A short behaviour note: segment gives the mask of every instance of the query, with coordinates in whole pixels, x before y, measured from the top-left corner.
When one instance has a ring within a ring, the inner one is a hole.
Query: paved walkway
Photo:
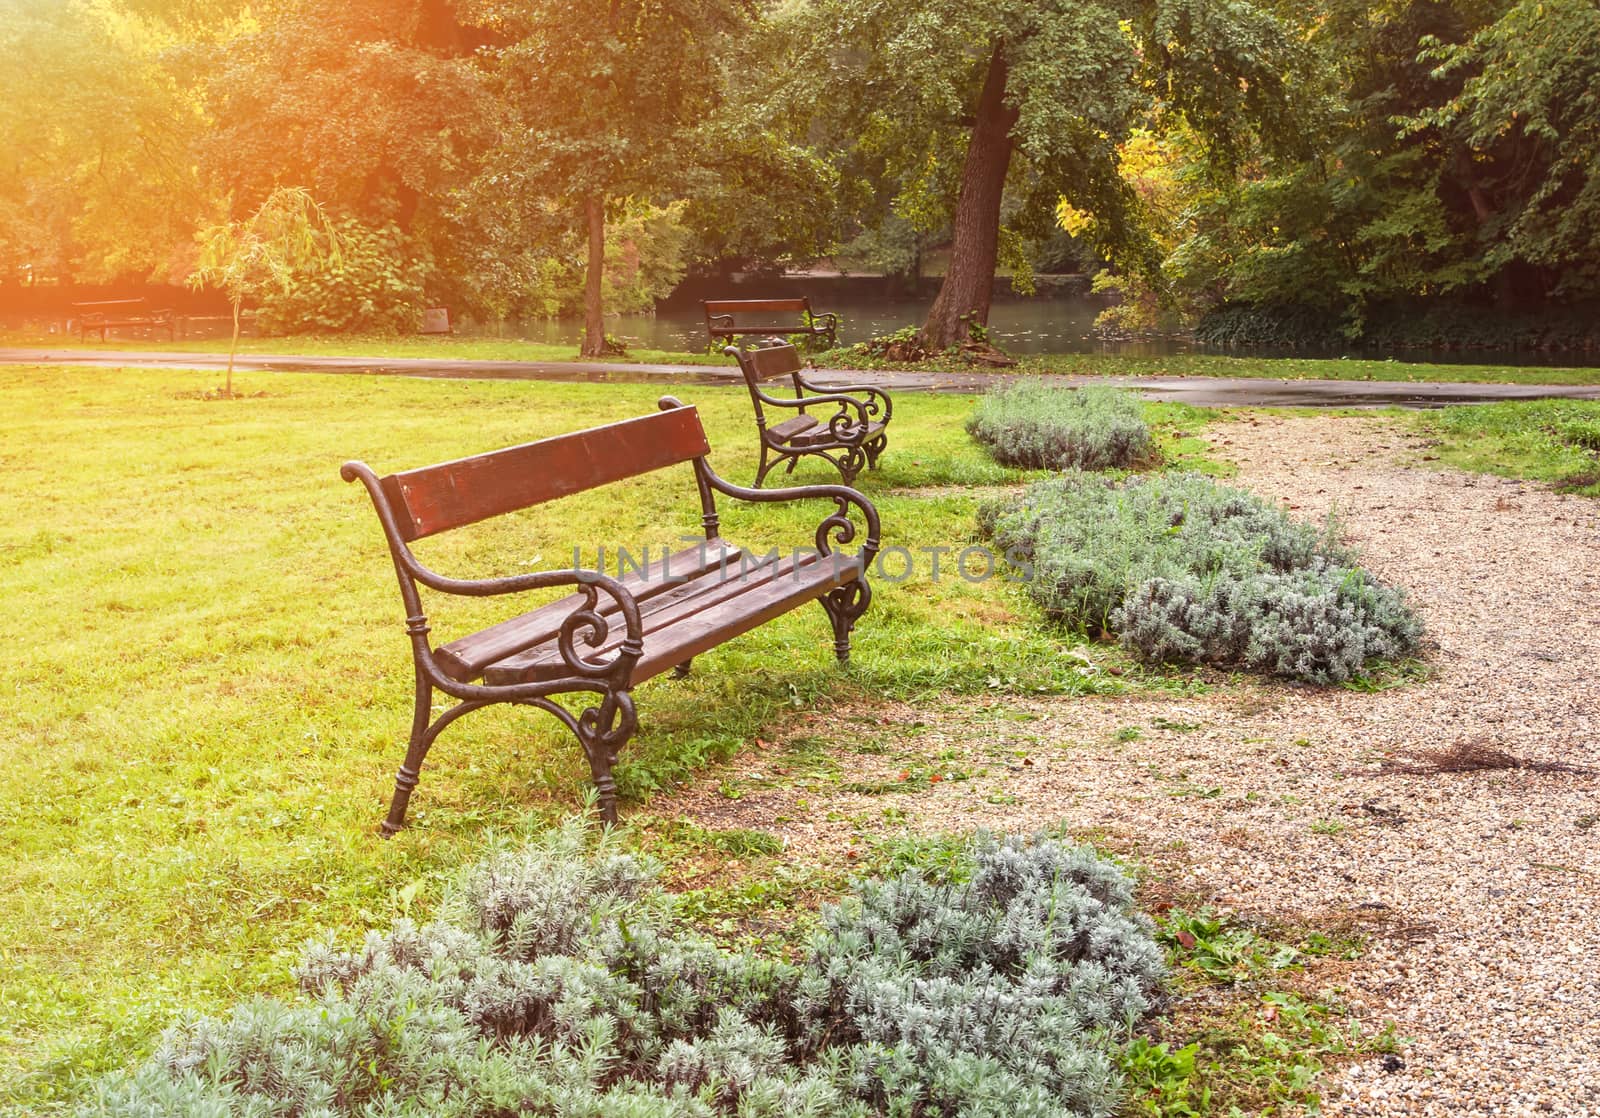
[[[1600,400],[1600,385],[1576,386],[1316,380],[1204,377],[1028,376],[1069,386],[1099,384],[1136,389],[1147,399],[1203,406],[1427,407],[1515,400],[1567,398]],[[262,371],[297,371],[471,379],[518,379],[569,382],[726,384],[740,380],[736,366],[447,359],[429,358],[247,354],[236,357],[235,368]],[[154,367],[205,370],[225,369],[227,354],[181,352],[22,348],[0,348],[0,363]],[[817,370],[812,379],[827,386],[867,382],[898,391],[978,392],[1010,378],[1006,374],[839,370]]]

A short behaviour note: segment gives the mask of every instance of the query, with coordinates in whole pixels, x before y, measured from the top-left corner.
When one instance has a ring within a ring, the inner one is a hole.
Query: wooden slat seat
[[[878,422],[867,423],[863,429],[859,424],[845,430],[843,439],[836,439],[829,428],[820,426],[789,440],[789,445],[796,447],[811,446],[831,446],[846,445],[859,440],[862,444],[874,442],[885,431],[885,424]]]
[[[554,640],[564,621],[584,603],[582,594],[574,594],[439,647],[433,655],[446,675],[462,683],[479,679],[488,666],[524,650]],[[618,581],[641,604],[726,563],[737,564],[743,553],[723,541],[714,539],[648,564],[643,571],[630,571]],[[614,600],[605,597],[598,604],[598,612],[609,619],[617,615],[620,608]]]
[[[760,562],[767,557],[744,552],[725,566],[713,568],[640,604],[644,650],[632,673],[635,684],[651,678],[831,590],[857,579],[863,571],[858,556],[821,556],[808,552],[780,557],[776,562]],[[487,667],[484,682],[497,686],[559,678],[568,670],[553,637]],[[613,654],[624,637],[617,627],[598,647],[580,649],[587,658]]]
[[[866,576],[879,545],[879,516],[869,500],[845,485],[811,486],[759,492],[729,483],[709,469],[705,434],[696,410],[666,396],[657,414],[381,477],[361,462],[347,462],[340,472],[346,481],[362,481],[376,509],[398,578],[416,677],[416,695],[410,740],[382,832],[400,830],[423,763],[436,737],[458,717],[497,702],[533,706],[552,714],[578,738],[594,776],[602,819],[616,819],[615,759],[638,727],[632,689],[671,668],[686,672],[693,657],[808,602],[816,601],[831,620],[836,658],[848,660],[851,631],[872,600]],[[573,568],[482,579],[450,578],[423,567],[411,550],[411,542],[577,493],[686,463],[692,467],[705,541],[624,573]],[[829,506],[806,546],[754,555],[720,539],[716,494],[756,503],[816,499]],[[473,598],[491,598],[560,588],[567,596],[433,648],[421,590]],[[585,693],[598,697],[579,713],[558,698]],[[435,692],[460,700],[435,717]],[[861,540],[854,554],[833,551],[834,543]],[[799,417],[794,434],[819,426],[813,417]]]
[[[808,415],[801,415],[775,424],[767,429],[767,434],[776,442],[796,444],[807,438],[818,426],[819,421],[815,417]]]

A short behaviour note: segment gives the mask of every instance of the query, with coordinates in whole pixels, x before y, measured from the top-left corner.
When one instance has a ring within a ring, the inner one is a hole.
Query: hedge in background
[[[1207,313],[1194,327],[1195,340],[1207,345],[1275,347],[1343,352],[1351,350],[1464,350],[1487,349],[1565,351],[1588,351],[1600,344],[1600,306],[1551,306],[1529,311],[1504,311],[1495,307],[1435,299],[1370,306],[1359,321],[1348,321],[1333,309],[1295,305],[1226,304]]]
[[[1030,567],[1029,591],[1051,618],[1094,635],[1116,632],[1127,649],[1150,661],[1178,661],[1263,671],[1319,683],[1340,683],[1359,673],[1368,661],[1406,656],[1417,649],[1421,629],[1399,593],[1374,581],[1335,538],[1332,525],[1319,528],[1293,519],[1275,504],[1195,474],[1130,479],[1122,483],[1075,471],[1031,486],[1024,496],[980,509],[980,530],[1008,554]]]
[[[629,1118],[819,1118],[884,1116],[1052,1118],[1111,1114],[1122,1082],[1110,1054],[1146,1012],[1163,966],[1147,920],[1133,911],[1129,881],[1088,849],[979,838],[957,872],[933,881],[914,870],[866,886],[828,913],[808,959],[800,965],[724,951],[682,925],[645,866],[575,825],[528,849],[497,853],[464,876],[439,922],[421,928],[405,921],[354,950],[315,944],[296,973],[306,1001],[255,1000],[222,1019],[203,1018],[168,1030],[154,1056],[135,1073],[108,1078],[84,1113],[102,1115],[506,1116],[519,1114]]]
[[[967,430],[1002,465],[1022,468],[1077,469],[1093,470],[1130,467],[1151,458],[1153,442],[1137,401],[1129,392],[1101,387],[1088,387],[1072,390],[1033,381],[1019,381],[984,395],[967,423]]]

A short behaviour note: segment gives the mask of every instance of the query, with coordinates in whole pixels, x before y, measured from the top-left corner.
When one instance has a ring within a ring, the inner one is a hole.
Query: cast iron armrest
[[[827,426],[831,436],[837,441],[847,443],[858,441],[865,436],[870,409],[866,403],[854,397],[836,394],[815,395],[794,399],[775,397],[759,390],[754,390],[757,397],[765,404],[770,406],[801,409],[814,404],[837,404],[839,411],[828,420]],[[856,413],[852,418],[851,409]]]
[[[865,393],[868,398],[863,403],[867,415],[887,424],[892,414],[892,401],[886,392],[872,385],[854,385],[826,386],[810,381],[802,375],[797,377],[801,386],[810,391],[836,395],[858,393]]]
[[[345,481],[361,480],[371,496],[397,566],[412,580],[442,593],[467,597],[502,596],[561,586],[577,586],[585,599],[561,624],[557,643],[564,661],[578,675],[591,678],[628,676],[642,651],[643,631],[637,600],[619,581],[596,570],[562,569],[483,579],[457,579],[437,573],[421,563],[407,546],[377,475],[362,462],[345,462],[340,471]],[[603,590],[617,605],[627,634],[613,660],[600,662],[586,660],[577,651],[576,642],[580,633],[587,635],[584,643],[593,648],[605,640],[610,626],[599,610],[599,595]],[[432,660],[431,650],[425,650],[431,672],[441,675]],[[426,618],[417,607],[415,615],[426,632]],[[408,610],[416,599],[408,595]],[[408,617],[408,630],[414,626]]]
[[[865,528],[865,538],[860,552],[864,574],[879,550],[881,536],[879,516],[874,504],[863,494],[852,488],[840,485],[814,485],[769,489],[757,489],[738,485],[721,478],[701,459],[697,464],[703,471],[704,480],[716,491],[736,499],[753,502],[784,502],[809,499],[832,499],[836,504],[836,511],[819,523],[816,532],[817,551],[824,556],[833,554],[833,544],[848,544],[856,537],[857,529],[848,514],[852,505],[859,509]]]

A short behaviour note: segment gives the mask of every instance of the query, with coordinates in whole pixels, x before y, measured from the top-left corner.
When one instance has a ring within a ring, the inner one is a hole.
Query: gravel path
[[[930,758],[954,751],[973,777],[893,797],[756,780],[740,800],[720,799],[714,776],[668,805],[714,825],[759,826],[785,835],[796,854],[838,848],[889,806],[915,830],[1032,829],[1061,822],[1079,832],[1096,832],[1217,905],[1268,918],[1365,923],[1375,930],[1343,993],[1372,1032],[1390,1020],[1410,1042],[1398,1071],[1371,1060],[1334,1072],[1325,1113],[1356,1115],[1600,1115],[1600,504],[1521,483],[1422,467],[1415,436],[1381,418],[1271,418],[1214,427],[1218,450],[1240,463],[1240,481],[1314,519],[1334,508],[1375,573],[1407,589],[1435,644],[1428,681],[1376,694],[1245,681],[1193,697],[1078,699],[876,707],[865,713],[899,747]],[[1435,750],[1504,755],[1523,766],[1443,773],[1393,771]],[[905,763],[892,757],[840,754],[847,782]],[[748,778],[775,760],[763,750],[736,761],[735,774]]]

